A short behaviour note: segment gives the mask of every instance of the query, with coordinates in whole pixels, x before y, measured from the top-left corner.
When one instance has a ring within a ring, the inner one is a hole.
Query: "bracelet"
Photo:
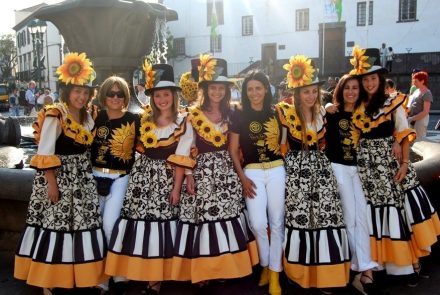
[[[402,163],[405,163],[409,165],[410,161],[408,160],[403,160]]]

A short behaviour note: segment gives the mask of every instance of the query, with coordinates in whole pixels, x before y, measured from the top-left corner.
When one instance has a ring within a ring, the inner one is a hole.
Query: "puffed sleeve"
[[[61,133],[61,127],[59,119],[55,117],[47,116],[44,121],[42,126],[40,140],[38,146],[37,154],[33,156],[30,162],[30,167],[39,170],[44,170],[53,169],[57,168],[61,166],[61,161],[58,156],[55,155],[55,145],[57,139]]]
[[[175,154],[170,155],[167,160],[168,163],[186,168],[192,169],[196,166],[196,161],[190,157],[191,148],[193,144],[194,134],[193,128],[190,121],[188,119],[185,123],[186,127],[185,133],[179,138],[178,146],[177,146]]]
[[[403,107],[399,106],[394,112],[395,129],[394,136],[397,142],[401,143],[404,138],[408,137],[409,142],[410,142],[414,141],[416,137],[416,133],[414,129],[410,128],[409,128],[407,120],[406,113]]]

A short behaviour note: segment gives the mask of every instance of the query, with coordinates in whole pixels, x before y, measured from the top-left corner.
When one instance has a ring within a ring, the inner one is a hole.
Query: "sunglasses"
[[[118,92],[112,91],[108,91],[110,92],[107,92],[106,96],[110,98],[114,98],[115,94],[117,97],[117,98],[121,98],[119,99],[125,98],[125,95],[123,91],[116,91]]]

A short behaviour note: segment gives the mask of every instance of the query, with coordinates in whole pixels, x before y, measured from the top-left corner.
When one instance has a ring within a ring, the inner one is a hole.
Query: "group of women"
[[[345,286],[349,281],[350,269],[362,273],[360,280],[366,293],[377,295],[380,291],[374,282],[373,271],[384,269],[392,275],[420,273],[419,258],[428,255],[440,232],[440,223],[436,212],[418,181],[409,159],[409,139],[415,133],[409,127],[403,106],[404,95],[386,96],[384,90],[384,68],[369,65],[364,51],[355,46],[353,57],[354,70],[341,78],[335,90],[333,105],[327,106],[328,114],[320,103],[320,82],[311,60],[301,55],[292,57],[286,65],[288,86],[294,93],[293,104],[282,102],[273,108],[269,80],[262,72],[250,72],[243,81],[242,110],[230,111],[231,94],[226,61],[201,54],[194,81],[187,74],[181,84],[183,89],[196,88],[201,99],[195,105],[184,110],[179,109],[178,93],[181,88],[175,84],[172,66],[163,64],[151,65],[145,62],[146,91],[152,100],[139,117],[126,111],[130,95],[127,83],[120,77],[108,77],[101,86],[98,95],[104,109],[91,116],[86,110],[94,74],[91,64],[84,54],[69,54],[58,71],[64,87],[61,97],[63,103],[44,108],[34,126],[38,150],[30,165],[37,169],[24,231],[16,253],[15,277],[56,292],[64,288],[100,286],[104,290],[108,289],[108,279],[112,275],[116,290],[128,280],[145,281],[148,292],[159,293],[161,282],[167,280],[190,281],[202,288],[212,280],[244,277],[252,273],[253,267],[259,262],[262,268],[259,286],[267,286],[271,295],[282,295],[279,276],[283,269],[288,278],[305,288],[318,287],[325,293],[332,292],[328,288]]]

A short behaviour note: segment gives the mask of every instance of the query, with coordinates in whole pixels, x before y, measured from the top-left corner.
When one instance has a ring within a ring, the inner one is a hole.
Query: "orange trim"
[[[30,167],[35,168],[33,169],[43,170],[54,169],[62,166],[61,161],[59,157],[55,155],[37,155],[39,154],[32,156],[30,163]]]
[[[405,266],[417,263],[418,259],[413,247],[411,241],[406,241],[392,240],[389,238],[383,238],[380,240],[378,240],[374,237],[370,237],[371,252],[371,256],[372,260],[377,262],[382,265],[388,262],[394,263],[398,266]]]
[[[109,278],[104,273],[104,261],[99,261],[87,263],[75,264],[53,264],[37,262],[25,257],[15,256],[15,262],[14,277],[18,279],[25,280],[28,284],[45,288],[53,288],[58,287],[62,288],[85,287],[91,287],[96,286]]]
[[[251,274],[253,266],[259,263],[258,252],[256,242],[254,241],[248,243],[248,249],[244,251],[236,253],[229,253],[214,257],[201,257],[192,259],[181,257],[174,257],[173,260],[172,280],[185,281],[192,281],[193,284],[202,281],[216,279],[228,279],[244,277]]]
[[[413,233],[412,238],[413,242],[418,249],[426,249],[432,245],[437,242],[437,237],[440,236],[440,221],[437,213],[434,213],[430,219],[426,220],[421,223],[412,225],[412,229]]]
[[[112,276],[123,276],[131,280],[144,281],[158,281],[171,280],[172,263],[173,263],[172,258],[165,259],[161,258],[146,258],[130,256],[114,253],[109,251],[107,257],[105,269],[105,273]]]
[[[400,144],[404,138],[408,137],[408,139],[410,143],[414,141],[416,138],[416,133],[414,129],[408,128],[399,132],[395,132],[394,136],[398,143]]]
[[[193,159],[192,159],[189,157],[181,155],[172,154],[167,158],[167,162],[178,166],[187,168],[192,169],[195,167],[196,163],[197,162]]]
[[[320,288],[325,288],[342,287],[346,286],[349,280],[350,266],[350,262],[342,262],[337,264],[327,265],[305,265],[288,263],[284,255],[283,258],[283,263],[284,271],[289,278],[297,283],[304,288],[309,288],[313,287]]]

